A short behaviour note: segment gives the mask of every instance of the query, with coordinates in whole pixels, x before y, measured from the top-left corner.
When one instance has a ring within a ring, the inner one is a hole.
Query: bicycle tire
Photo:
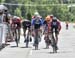
[[[54,35],[52,35],[52,41],[51,42],[53,50],[53,53],[57,53],[56,44],[54,37]]]
[[[17,30],[18,32],[17,28],[15,31],[16,39],[15,37],[16,40],[16,44],[18,48],[18,40],[19,42],[18,38],[18,34]]]
[[[29,42],[29,40],[26,40],[26,48],[28,48]],[[29,39],[29,36],[27,34],[27,39]]]

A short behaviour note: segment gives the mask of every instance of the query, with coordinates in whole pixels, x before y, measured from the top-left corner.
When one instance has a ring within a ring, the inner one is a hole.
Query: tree
[[[25,16],[31,16],[26,14],[30,13],[32,17],[32,14],[33,16],[36,9],[40,14],[41,15],[43,15],[41,16],[45,18],[47,15],[52,14],[53,14],[61,20],[67,20],[67,18],[72,19],[74,19],[75,17],[74,18],[75,12],[75,11],[72,7],[71,12],[69,12],[69,8],[68,10],[67,5],[55,5],[58,4],[63,4],[61,3],[65,4],[64,3],[68,4],[75,3],[75,0],[4,0],[5,3],[14,3],[19,4],[17,3],[23,4],[25,5],[6,5],[8,8],[10,12],[10,13],[14,15],[14,14],[20,16],[24,17],[22,18],[28,18]],[[30,4],[30,6],[26,6],[26,4]],[[43,6],[44,3],[45,6]],[[0,1],[1,1],[2,0],[0,0]],[[32,6],[31,7],[31,5],[32,5]]]
[[[21,17],[21,10],[18,8],[17,7],[14,13],[15,15]]]
[[[29,13],[31,12],[27,13],[27,19],[30,20],[31,20],[31,13]]]

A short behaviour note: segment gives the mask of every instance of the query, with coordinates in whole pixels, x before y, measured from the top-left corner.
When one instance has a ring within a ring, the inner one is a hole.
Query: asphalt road
[[[49,49],[45,49],[45,43],[43,39],[44,36],[40,36],[42,37],[42,40],[39,45],[39,50],[34,50],[33,44],[33,40],[29,45],[29,48],[25,48],[24,38],[25,37],[21,36],[21,40],[19,46],[20,47],[16,47],[16,46],[15,42],[11,42],[10,45],[9,45],[0,51],[0,58],[75,58],[75,29],[73,27],[74,24],[70,23],[69,25],[69,29],[67,31],[65,28],[65,23],[61,23],[62,25],[62,29],[59,35],[58,47],[59,47],[58,53],[52,53],[52,49],[51,45]]]

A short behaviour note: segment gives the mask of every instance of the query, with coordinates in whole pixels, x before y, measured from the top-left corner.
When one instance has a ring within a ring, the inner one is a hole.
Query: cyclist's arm
[[[58,22],[59,23],[59,27],[58,28],[60,33],[61,28],[61,24],[62,23]]]

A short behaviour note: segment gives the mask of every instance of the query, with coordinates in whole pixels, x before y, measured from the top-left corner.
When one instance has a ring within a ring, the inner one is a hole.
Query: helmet
[[[16,16],[12,17],[15,19],[18,17]]]
[[[13,17],[12,16],[11,14],[8,14],[8,17],[9,19]]]
[[[57,21],[57,18],[55,17],[52,18],[54,19],[52,20]]]
[[[40,13],[36,12],[34,14],[35,17],[39,16],[39,14]]]
[[[17,17],[17,19],[20,19],[20,17]]]
[[[36,19],[40,19],[40,16],[39,15],[35,17]]]
[[[50,18],[53,18],[53,15],[51,13]]]

